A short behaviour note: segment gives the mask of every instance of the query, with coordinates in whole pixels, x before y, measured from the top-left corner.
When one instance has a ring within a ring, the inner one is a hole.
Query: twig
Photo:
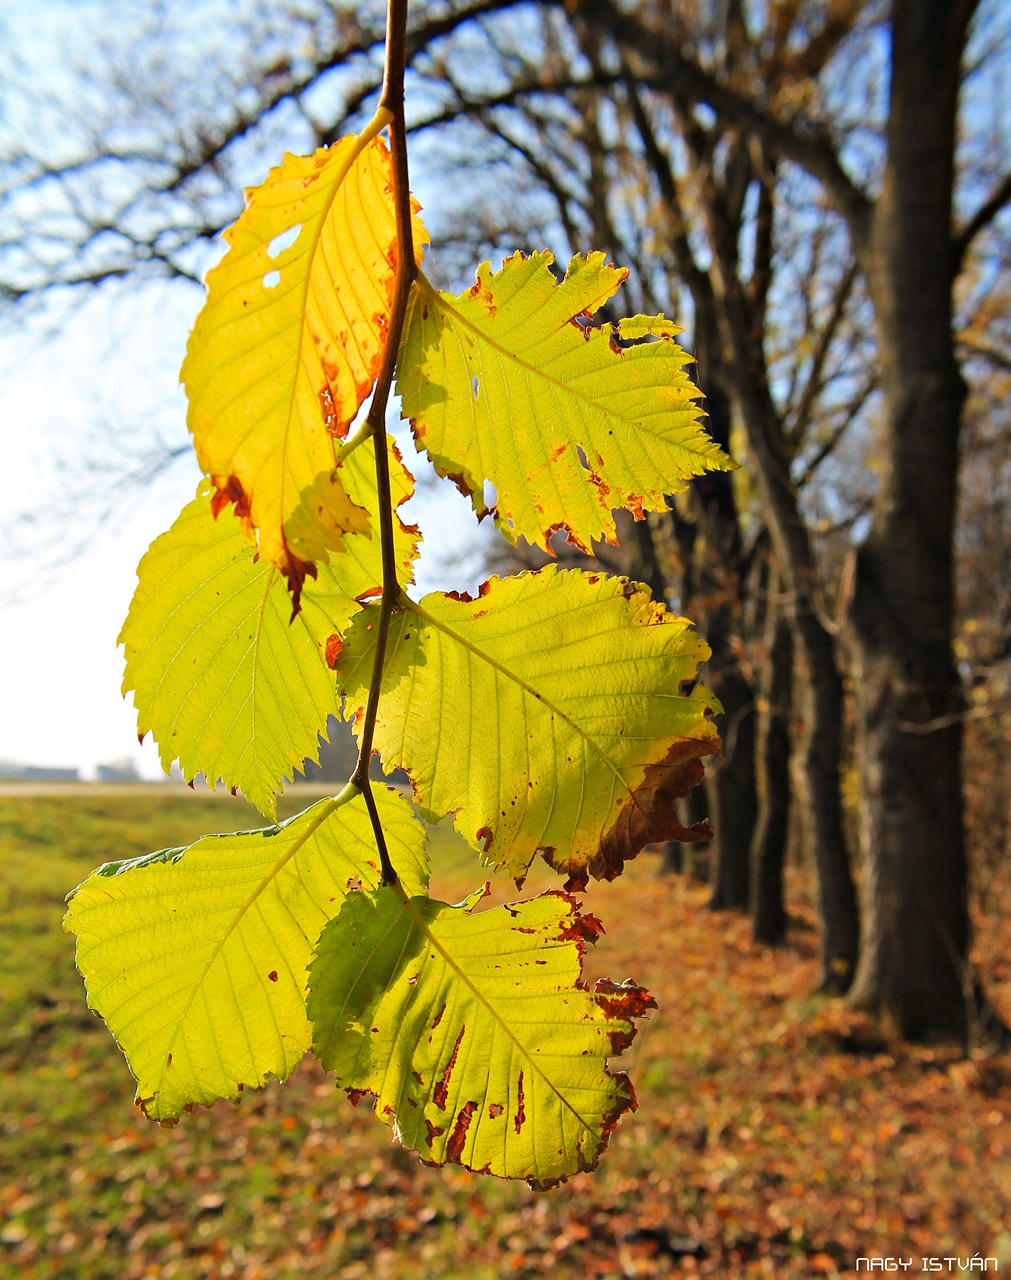
[[[394,885],[399,877],[392,866],[372,790],[369,771],[376,718],[391,618],[400,596],[394,541],[393,512],[385,420],[409,293],[416,271],[413,243],[404,108],[404,78],[408,0],[389,0],[384,80],[379,109],[389,112],[397,243],[396,287],[381,365],[367,422],[372,434],[375,458],[382,559],[382,594],[373,666],[357,764],[350,780],[365,798],[381,861],[383,885]]]
[[[951,726],[955,724],[988,717],[997,714],[1000,709],[999,705],[985,704],[962,711],[950,713],[924,722],[900,721],[897,726],[902,732],[918,734],[928,734]]]

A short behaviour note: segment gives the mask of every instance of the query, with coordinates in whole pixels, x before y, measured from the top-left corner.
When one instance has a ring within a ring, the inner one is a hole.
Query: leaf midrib
[[[563,721],[580,738],[589,745],[612,772],[629,797],[634,800],[634,793],[619,770],[593,738],[551,700],[510,669],[408,597],[404,594],[401,599],[407,609],[473,654],[513,682]]]
[[[548,373],[540,366],[533,364],[503,345],[459,311],[454,304],[459,300],[452,295],[447,295],[435,289],[420,270],[417,279],[419,288],[426,288],[437,305],[477,336],[481,341],[490,346],[506,360],[547,382],[602,413],[610,419],[630,427],[629,419],[600,401],[575,388],[571,383],[562,380]],[[636,429],[664,441],[668,440],[663,432],[649,427],[645,421],[637,425]],[[701,418],[702,414],[695,400],[689,396],[686,400],[686,408],[694,408],[698,411],[693,421],[697,423]],[[588,332],[604,335],[605,331],[601,326],[596,326]],[[596,304],[595,311],[612,291],[608,291]],[[679,447],[688,449],[688,442],[680,442]]]
[[[523,1043],[519,1040],[510,1027],[499,1015],[493,1005],[456,961],[403,890],[399,883],[393,887],[415,925],[440,953],[444,961],[484,1007],[513,1043],[530,1066],[559,1100],[584,1127],[599,1140],[603,1142],[603,1136],[593,1125],[582,1116],[548,1077]],[[446,904],[437,904],[449,910],[458,909]]]

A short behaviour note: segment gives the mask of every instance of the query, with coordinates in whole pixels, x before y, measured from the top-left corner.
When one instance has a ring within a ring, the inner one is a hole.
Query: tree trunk
[[[723,715],[717,718],[724,744],[724,756],[710,770],[709,777],[715,815],[715,846],[710,864],[711,899],[708,906],[713,910],[748,910],[750,894],[750,849],[758,813],[758,802],[755,774],[756,719],[754,690],[735,662],[721,669],[711,664],[708,682],[723,704]]]
[[[952,652],[954,596],[953,534],[957,491],[958,440],[965,389],[955,358],[952,333],[952,289],[958,263],[951,223],[956,117],[961,57],[971,6],[936,0],[897,0],[893,7],[892,70],[886,171],[860,258],[876,309],[886,417],[886,468],[870,534],[857,556],[851,619],[855,643],[863,789],[862,834],[866,864],[866,936],[852,1000],[889,1017],[904,1036],[920,1039],[971,1034],[976,1016],[968,967],[969,925],[962,800],[962,691]]]
[[[753,937],[756,942],[779,946],[785,938],[787,918],[785,907],[783,875],[789,828],[791,791],[790,770],[794,650],[792,632],[788,619],[781,609],[770,608],[768,622],[768,658],[760,695],[767,708],[762,710],[758,741],[762,783],[759,814],[752,851],[752,887],[751,904]]]
[[[808,673],[808,747],[805,766],[817,879],[818,907],[822,928],[820,989],[833,994],[845,994],[853,980],[860,940],[859,916],[844,827],[840,788],[840,764],[843,740],[843,684],[836,660],[835,641],[818,616],[815,605],[815,570],[809,536],[797,506],[797,494],[790,477],[781,427],[766,381],[761,350],[741,338],[750,331],[741,317],[728,325],[729,340],[735,347],[735,391],[756,463],[776,556],[789,595],[791,621]]]
[[[779,567],[792,600],[791,619],[810,675],[810,731],[806,767],[818,882],[818,903],[822,926],[822,990],[843,994],[852,983],[859,947],[859,918],[843,821],[840,788],[843,710],[842,682],[836,659],[836,641],[818,617],[816,605],[817,578],[812,547],[790,472],[789,456],[782,424],[769,388],[764,346],[765,289],[741,282],[739,255],[739,227],[735,217],[727,217],[726,202],[713,197],[702,203],[714,260],[710,272],[721,305],[714,314],[721,333],[726,387],[739,409],[757,467],[766,516]],[[767,198],[756,242],[756,272],[760,261],[771,262],[772,204]]]
[[[724,745],[723,758],[708,771],[708,782],[715,837],[710,856],[711,910],[748,910],[750,888],[750,851],[758,808],[755,778],[755,723],[753,686],[740,666],[739,646],[734,643],[743,623],[741,606],[743,547],[731,477],[725,472],[712,472],[693,483],[693,498],[704,538],[704,558],[700,560],[696,545],[697,587],[694,608],[702,613],[699,624],[712,652],[707,671],[707,682],[723,704],[723,714],[716,718]],[[704,384],[711,436],[729,452],[731,416],[729,400],[719,383],[710,378]],[[712,340],[698,328],[699,366],[703,374],[714,362],[711,352]]]

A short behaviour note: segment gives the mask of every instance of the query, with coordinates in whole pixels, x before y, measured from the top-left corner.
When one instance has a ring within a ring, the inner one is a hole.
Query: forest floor
[[[457,1169],[431,1170],[393,1143],[390,1132],[370,1111],[354,1109],[317,1067],[306,1063],[286,1085],[187,1117],[173,1130],[150,1124],[133,1107],[130,1073],[103,1025],[87,1011],[69,937],[60,928],[64,895],[101,861],[188,842],[204,831],[256,826],[243,802],[164,790],[131,794],[83,789],[68,795],[0,795],[0,1277],[21,1280],[138,1280],[142,1277],[352,1278],[614,1277],[689,1272],[731,1277],[853,1274],[858,1257],[940,1261],[945,1273],[978,1254],[1011,1267],[1011,1061],[893,1043],[838,1003],[814,997],[816,935],[809,906],[795,886],[789,944],[778,951],[752,946],[746,920],[706,910],[706,889],[680,876],[659,876],[656,857],[642,855],[615,884],[594,887],[582,897],[609,930],[588,958],[590,976],[635,977],[654,993],[660,1006],[627,1055],[641,1108],[621,1124],[598,1171],[543,1194]],[[484,879],[471,854],[444,824],[433,833],[434,892],[453,902]],[[1006,1016],[1011,1010],[1009,920],[992,915],[980,924],[979,957]],[[281,804],[285,816],[303,806],[297,795]]]

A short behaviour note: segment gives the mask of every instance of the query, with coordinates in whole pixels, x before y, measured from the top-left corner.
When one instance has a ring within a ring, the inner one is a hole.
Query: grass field
[[[909,1258],[995,1256],[1011,1267],[1011,1067],[1006,1059],[965,1060],[949,1049],[909,1049],[876,1037],[860,1018],[810,996],[816,940],[804,902],[797,902],[789,947],[775,952],[752,947],[744,920],[707,912],[704,888],[656,873],[656,860],[644,854],[620,881],[584,895],[609,930],[591,958],[591,975],[634,976],[653,991],[661,1007],[629,1053],[641,1109],[621,1125],[599,1170],[543,1195],[458,1170],[430,1170],[399,1148],[372,1114],[355,1110],[316,1067],[306,1064],[287,1085],[189,1117],[171,1131],[149,1123],[133,1108],[130,1073],[103,1025],[88,1012],[61,920],[64,895],[100,862],[188,842],[203,832],[258,825],[244,803],[165,789],[163,793],[0,796],[0,1277],[75,1280],[166,1278],[408,1277],[633,1276],[684,1270],[724,1276],[848,1274],[860,1254]],[[434,831],[435,892],[454,901],[484,876],[451,831]],[[980,939],[995,975],[994,958],[1007,941],[994,933]],[[283,816],[305,805],[298,797],[282,803]]]

